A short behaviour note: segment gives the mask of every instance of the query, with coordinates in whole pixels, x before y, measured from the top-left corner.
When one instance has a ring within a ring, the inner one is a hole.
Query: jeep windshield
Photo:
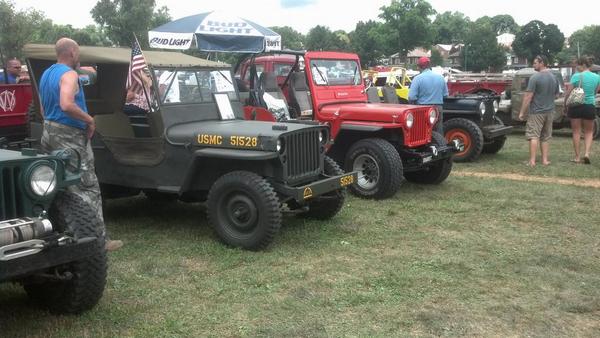
[[[353,60],[322,60],[316,59],[311,61],[310,66],[313,80],[316,85],[326,86],[349,85],[362,85],[361,72],[358,63]]]
[[[213,93],[224,93],[228,94],[230,100],[237,100],[237,95],[233,84],[231,72],[225,69],[215,70],[197,70],[165,69],[155,69],[155,74],[159,89],[159,100],[163,104],[198,103],[214,101]]]

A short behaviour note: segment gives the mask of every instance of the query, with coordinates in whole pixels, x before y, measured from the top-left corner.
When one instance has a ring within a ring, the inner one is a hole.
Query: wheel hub
[[[371,155],[365,154],[361,154],[354,160],[353,167],[353,171],[358,171],[358,178],[357,185],[363,189],[368,190],[375,188],[377,185],[379,180],[380,170],[377,162]]]
[[[258,219],[258,214],[256,206],[252,200],[247,196],[243,194],[236,194],[227,200],[225,207],[225,216],[229,219],[229,223],[239,231],[244,232],[249,232],[256,226]]]
[[[471,146],[471,139],[468,133],[467,134],[464,130],[458,129],[453,129],[446,132],[446,139],[448,142],[452,142],[455,140],[461,141],[464,146],[463,151],[458,152],[457,151],[456,156],[462,156],[466,154],[469,150]]]

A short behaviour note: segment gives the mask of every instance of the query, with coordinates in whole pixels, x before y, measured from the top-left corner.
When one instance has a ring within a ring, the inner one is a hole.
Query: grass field
[[[600,336],[600,188],[572,185],[568,183],[600,180],[600,156],[592,156],[592,165],[577,165],[567,162],[571,156],[570,138],[557,136],[552,142],[551,167],[526,168],[522,163],[527,157],[527,147],[522,135],[512,135],[499,155],[482,157],[478,163],[455,165],[454,173],[442,186],[405,185],[392,200],[372,201],[349,198],[343,211],[330,222],[307,221],[291,217],[285,219],[285,224],[273,245],[265,252],[249,252],[228,248],[219,243],[211,233],[202,206],[179,203],[159,206],[140,197],[113,201],[108,205],[108,226],[113,238],[123,239],[127,246],[112,254],[107,289],[98,307],[80,316],[52,316],[32,305],[18,285],[0,285],[0,337],[80,337],[279,336],[302,337],[375,336],[517,336],[553,337]],[[550,178],[546,183],[491,177],[473,177],[468,175],[481,172],[503,175]]]

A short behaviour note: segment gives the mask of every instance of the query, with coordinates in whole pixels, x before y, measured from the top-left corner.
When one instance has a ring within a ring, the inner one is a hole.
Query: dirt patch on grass
[[[596,188],[600,189],[600,179],[572,179],[566,178],[546,177],[523,175],[521,174],[505,173],[470,172],[452,172],[453,176],[467,177],[492,178],[497,178],[520,181],[533,182],[547,183],[565,185],[572,185],[576,186]]]

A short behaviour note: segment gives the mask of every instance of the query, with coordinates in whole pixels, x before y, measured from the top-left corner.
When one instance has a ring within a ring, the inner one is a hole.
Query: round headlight
[[[493,103],[494,114],[495,113],[497,113],[499,109],[499,102],[498,100],[494,100]]]
[[[414,123],[414,116],[413,114],[409,112],[406,116],[406,124],[407,128],[412,128],[412,127]]]
[[[38,166],[32,170],[30,177],[30,184],[32,192],[37,195],[41,197],[49,195],[55,191],[56,185],[56,174],[54,169],[47,165],[43,164]]]
[[[319,142],[322,143],[323,143],[324,139],[323,131],[319,131]]]
[[[435,109],[433,109],[429,111],[429,122],[432,126],[436,121],[437,117],[437,113]]]
[[[283,153],[284,149],[284,143],[282,139],[280,138],[277,140],[276,149],[279,153]]]
[[[485,103],[483,102],[481,102],[479,106],[479,108],[481,115],[484,115],[486,110]]]

